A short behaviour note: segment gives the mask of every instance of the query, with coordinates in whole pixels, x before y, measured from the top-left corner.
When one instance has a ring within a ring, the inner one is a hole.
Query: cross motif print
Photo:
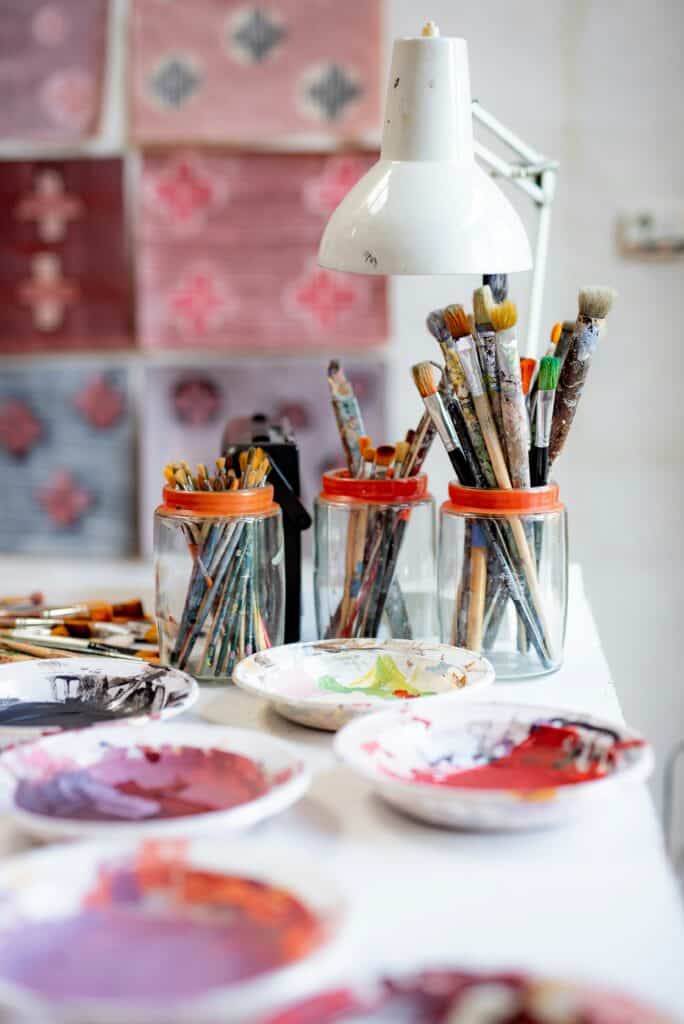
[[[294,288],[293,299],[297,307],[322,328],[332,328],[359,303],[361,297],[359,289],[350,279],[330,272],[322,268],[315,268]]]
[[[75,526],[84,516],[94,501],[94,497],[91,491],[79,484],[70,471],[62,469],[54,473],[47,486],[38,491],[37,501],[55,525],[64,528]]]
[[[149,86],[153,96],[164,107],[177,110],[186,105],[202,84],[203,76],[195,66],[191,59],[178,55],[168,55],[159,65],[149,79]]]
[[[169,307],[172,317],[180,328],[192,331],[195,335],[205,335],[214,329],[221,327],[232,313],[234,304],[228,297],[224,288],[217,275],[210,266],[200,266],[192,269],[185,275],[169,299]]]
[[[120,390],[112,386],[105,376],[100,374],[91,379],[88,383],[73,399],[73,405],[88,423],[97,430],[107,430],[114,426],[120,419],[124,411],[125,404],[124,397]]]
[[[20,283],[18,290],[19,301],[30,307],[36,329],[43,332],[56,331],[63,323],[67,308],[75,302],[79,295],[79,289],[76,283],[62,276],[61,261],[55,253],[39,253],[32,260],[32,279]]]
[[[23,457],[29,454],[42,435],[43,431],[40,423],[30,408],[24,401],[17,399],[10,399],[0,406],[0,446],[4,447],[9,454],[16,457]]]
[[[351,106],[362,98],[364,90],[350,71],[337,64],[332,63],[312,68],[303,78],[302,97],[306,110],[318,120],[330,122],[341,120]]]
[[[240,60],[250,63],[261,63],[273,56],[278,45],[286,35],[286,31],[281,21],[274,16],[256,7],[238,11],[232,20],[229,30],[233,51]]]
[[[227,186],[223,179],[209,174],[198,160],[185,156],[181,156],[168,162],[159,174],[148,179],[147,186],[148,195],[159,211],[164,213],[175,226],[181,228],[190,228],[203,224],[210,209],[219,205],[224,201],[227,193]]]
[[[77,219],[83,214],[83,205],[80,199],[66,192],[62,175],[53,169],[45,169],[36,175],[33,193],[21,199],[15,209],[15,217],[21,221],[35,221],[38,235],[41,241],[48,243],[60,242],[65,238],[70,221]]]

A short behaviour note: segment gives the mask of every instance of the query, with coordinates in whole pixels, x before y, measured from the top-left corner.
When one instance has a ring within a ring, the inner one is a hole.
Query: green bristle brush
[[[545,356],[540,360],[536,409],[536,421],[535,440],[530,452],[530,473],[532,486],[543,486],[548,482],[549,462],[549,447],[555,398],[562,363],[560,359],[554,356]]]

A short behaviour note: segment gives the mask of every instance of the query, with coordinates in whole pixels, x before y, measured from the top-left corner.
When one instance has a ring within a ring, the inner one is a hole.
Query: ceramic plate
[[[240,1021],[249,1014],[280,1003],[301,985],[311,986],[334,947],[330,944],[341,921],[341,906],[335,889],[310,866],[264,844],[214,839],[188,841],[166,840],[133,844],[60,844],[7,861],[0,868],[0,1017],[7,1006],[21,1010],[13,1020],[118,1024]]]
[[[337,1022],[365,1024],[386,1024],[390,1021],[419,1021],[423,1024],[515,1024],[523,1019],[541,1024],[637,1024],[675,1024],[672,1020],[630,998],[576,984],[540,978],[510,971],[499,974],[486,974],[444,969],[423,971],[415,975],[341,987],[318,995],[268,1018],[267,1024],[330,1024]]]
[[[199,692],[196,682],[188,675],[177,670],[150,666],[130,660],[93,656],[58,659],[41,659],[0,665],[0,746],[34,738],[42,734],[102,722],[126,718],[140,722],[152,718],[167,718],[187,710],[197,699]]]
[[[132,836],[155,834],[186,836],[245,828],[284,809],[302,796],[311,779],[300,757],[286,743],[259,732],[205,725],[169,723],[134,726],[119,724],[94,727],[74,733],[62,733],[5,751],[0,762],[11,789],[11,808],[18,825],[40,838]]]
[[[557,824],[597,807],[615,786],[647,778],[654,762],[650,746],[633,730],[575,711],[499,703],[436,701],[415,711],[407,705],[350,724],[336,737],[335,748],[340,758],[369,780],[382,798],[413,816],[435,824],[482,829],[522,829]]]
[[[242,661],[234,670],[233,679],[237,685],[265,699],[284,717],[307,726],[334,731],[355,717],[391,705],[414,705],[416,698],[431,698],[437,695],[463,695],[493,682],[494,672],[489,662],[472,652],[444,644],[404,640],[331,640],[286,645],[256,654]]]

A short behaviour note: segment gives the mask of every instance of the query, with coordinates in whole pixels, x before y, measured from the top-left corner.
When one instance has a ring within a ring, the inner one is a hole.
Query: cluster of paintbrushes
[[[412,639],[409,614],[395,572],[409,515],[405,508],[380,507],[376,509],[365,506],[350,513],[345,555],[345,578],[343,596],[327,628],[326,637],[374,637],[378,635],[383,614],[387,616],[392,637]],[[382,445],[374,448],[365,433],[361,410],[351,384],[336,360],[328,366],[328,380],[332,404],[350,475],[360,479],[406,478],[419,475],[435,434],[435,428],[429,415],[425,414],[415,430],[409,430],[404,440],[394,445]]]
[[[271,646],[254,583],[254,568],[257,563],[257,537],[254,521],[225,521],[208,519],[203,523],[180,521],[193,561],[191,577],[169,660],[172,664],[184,669],[192,662],[193,673],[202,677],[225,677],[230,675],[236,662],[253,653]],[[186,461],[165,466],[164,474],[168,485],[176,490],[225,492],[264,487],[270,470],[270,461],[262,449],[257,447],[241,452],[234,460],[229,457],[216,459],[216,473],[210,477],[205,465],[199,465],[194,476]]]
[[[431,313],[427,319],[428,329],[440,345],[445,365],[436,378],[432,362],[423,362],[413,367],[413,376],[428,413],[447,450],[459,482],[467,486],[507,489],[546,485],[550,467],[561,452],[573,420],[591,364],[591,360],[615,296],[610,288],[586,288],[579,292],[579,313],[575,322],[555,326],[551,336],[552,348],[542,360],[535,380],[535,360],[520,358],[516,332],[517,307],[501,293],[496,303],[487,284],[474,292],[474,315],[470,318],[459,304]],[[540,539],[514,515],[499,523],[492,519],[476,530],[470,521],[467,526],[464,571],[472,576],[460,585],[451,640],[478,650],[492,645],[507,596],[512,599],[524,631],[546,668],[554,662],[537,577]],[[479,616],[468,615],[469,598],[483,611]],[[485,552],[489,581],[483,569]]]
[[[83,654],[146,660],[152,664],[159,664],[158,640],[156,626],[144,613],[142,602],[136,599],[118,604],[92,602],[59,607],[45,605],[41,595],[30,595],[25,598],[12,598],[0,599],[0,661],[26,660],[32,658],[68,657]]]

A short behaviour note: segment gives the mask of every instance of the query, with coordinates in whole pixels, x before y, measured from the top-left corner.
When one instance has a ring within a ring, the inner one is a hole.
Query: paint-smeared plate
[[[575,711],[501,703],[436,701],[415,711],[409,707],[379,713],[348,725],[335,739],[337,756],[370,781],[380,797],[411,815],[435,824],[481,829],[523,829],[559,824],[600,806],[600,802],[618,785],[647,778],[654,762],[650,746],[633,729]]]
[[[393,1021],[419,1021],[423,1024],[514,1024],[522,1020],[545,1024],[654,1024],[675,1024],[671,1018],[628,997],[578,984],[539,977],[512,971],[485,974],[453,969],[424,970],[414,975],[358,983],[324,992],[269,1017],[263,1024],[329,1024],[343,1021],[347,1024],[369,1024]]]
[[[196,724],[153,724],[140,726],[108,725],[46,737],[5,751],[0,760],[12,790],[11,810],[18,825],[39,838],[139,836],[151,834],[187,836],[243,829],[288,807],[303,795],[311,778],[302,760],[288,744],[256,731]]]
[[[134,844],[60,844],[10,860],[0,866],[0,1007],[21,1007],[20,1020],[99,1024],[241,1021],[312,985],[334,948],[331,943],[341,922],[342,907],[335,889],[306,861],[298,861],[270,844],[214,839],[190,841],[164,840]]]
[[[152,718],[167,718],[181,713],[193,705],[200,693],[196,683],[187,673],[124,659],[91,656],[59,659],[43,659],[0,665],[0,746],[24,741],[46,733],[123,719],[142,721]]]
[[[234,670],[233,679],[238,686],[266,700],[285,718],[310,727],[334,731],[355,717],[394,704],[406,705],[437,696],[462,696],[493,682],[495,673],[488,661],[470,651],[439,643],[402,640],[377,641],[370,639],[341,639],[286,645],[255,654],[242,661]]]

